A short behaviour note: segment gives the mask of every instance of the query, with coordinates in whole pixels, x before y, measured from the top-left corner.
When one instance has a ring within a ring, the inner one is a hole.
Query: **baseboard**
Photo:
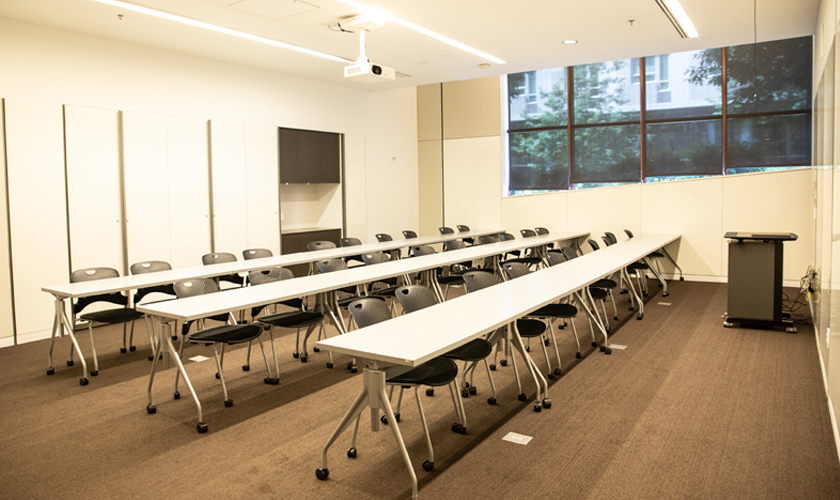
[[[41,331],[17,336],[17,343],[14,337],[7,337],[0,340],[0,348],[10,347],[16,345],[33,342],[50,338],[52,331],[50,330]]]
[[[729,279],[725,276],[697,275],[684,274],[683,276],[685,281],[700,282],[723,283],[727,283]],[[783,280],[783,287],[790,287],[799,288],[802,283],[798,280]],[[663,273],[665,279],[670,281],[679,279],[679,273],[671,274]],[[650,279],[656,279],[651,274]]]

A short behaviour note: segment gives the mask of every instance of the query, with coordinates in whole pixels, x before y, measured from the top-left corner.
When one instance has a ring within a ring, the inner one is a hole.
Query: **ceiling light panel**
[[[297,0],[243,0],[229,5],[231,8],[243,11],[275,21],[313,10],[319,7]]]

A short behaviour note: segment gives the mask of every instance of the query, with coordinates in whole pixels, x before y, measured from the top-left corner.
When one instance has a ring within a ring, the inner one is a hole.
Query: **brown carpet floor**
[[[812,329],[801,324],[797,336],[777,331],[722,328],[727,288],[720,284],[672,282],[670,297],[648,296],[644,321],[636,321],[620,296],[620,323],[611,341],[628,347],[607,356],[591,347],[586,319],[575,320],[585,350],[578,361],[570,329],[557,330],[565,375],[551,383],[552,409],[534,414],[531,403],[519,403],[511,365],[494,371],[499,405],[488,406],[489,386],[483,369],[475,373],[479,394],[465,400],[469,432],[463,436],[450,431],[454,416],[450,396],[440,387],[434,397],[421,396],[435,444],[435,470],[427,473],[420,466],[427,454],[413,393],[404,398],[401,428],[418,475],[422,498],[739,498],[840,498],[840,473]],[[348,359],[337,355],[334,369],[325,369],[326,353],[312,353],[306,365],[291,357],[295,332],[287,332],[275,342],[281,354],[280,386],[265,385],[262,359],[255,345],[249,373],[241,370],[245,349],[230,350],[225,360],[232,408],[224,408],[210,346],[189,346],[186,357],[202,354],[212,359],[186,365],[204,407],[209,433],[200,436],[195,429],[195,408],[182,384],[180,400],[173,400],[174,369],[159,371],[153,393],[158,412],[149,416],[145,410],[149,368],[145,328],[137,323],[137,352],[119,354],[121,327],[96,328],[101,373],[85,387],[79,386],[80,366],[66,367],[69,338],[57,341],[55,376],[46,376],[48,340],[0,350],[0,429],[0,498],[313,498],[396,499],[410,497],[409,479],[389,431],[371,433],[367,411],[359,434],[357,459],[347,459],[348,432],[329,450],[330,480],[322,482],[315,478],[324,443],[361,388],[361,375],[351,375],[344,367]],[[534,437],[527,446],[500,440],[509,430]],[[520,365],[528,397],[533,399],[533,386]],[[546,366],[540,348],[534,343],[537,364]],[[84,351],[90,352],[86,333],[79,337]]]

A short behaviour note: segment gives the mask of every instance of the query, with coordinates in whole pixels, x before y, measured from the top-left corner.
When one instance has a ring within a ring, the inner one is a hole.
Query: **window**
[[[667,54],[508,75],[509,113],[509,194],[602,186],[630,182],[649,182],[811,165],[811,121],[812,37],[804,37],[758,44]]]

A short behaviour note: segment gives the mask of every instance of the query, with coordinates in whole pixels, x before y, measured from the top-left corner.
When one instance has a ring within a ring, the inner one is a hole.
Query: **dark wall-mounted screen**
[[[279,128],[279,161],[280,183],[340,183],[341,147],[341,134],[334,133],[283,128]]]

